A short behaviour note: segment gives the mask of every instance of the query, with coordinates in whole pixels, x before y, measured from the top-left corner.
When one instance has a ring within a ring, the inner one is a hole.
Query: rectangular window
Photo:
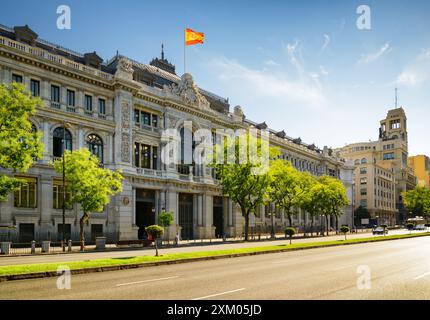
[[[391,160],[395,158],[395,157],[393,152],[389,152],[391,153],[384,153],[383,156],[383,160]]]
[[[52,85],[51,88],[51,100],[58,103],[60,102],[60,87],[58,86]]]
[[[400,120],[398,119],[396,120],[390,121],[390,128],[393,129],[400,129]]]
[[[136,109],[134,109],[134,120],[136,124],[140,124],[140,110]]]
[[[367,172],[367,168],[365,167],[361,168],[360,169],[360,174],[366,174]]]
[[[32,95],[36,97],[40,96],[40,82],[37,80],[31,79],[30,82],[30,88]]]
[[[105,113],[106,115],[106,110],[105,101],[104,99],[100,99],[98,100],[99,102],[99,113],[104,115]]]
[[[20,75],[16,74],[12,74],[12,82],[21,83],[23,82],[23,77]]]
[[[139,143],[135,143],[134,146],[135,161],[135,165],[136,167],[140,167],[140,145]]]
[[[85,107],[86,111],[92,111],[93,109],[92,100],[92,96],[88,95],[85,95]]]
[[[158,116],[153,114],[152,117],[152,126],[155,128],[159,127],[158,126]]]
[[[152,158],[153,162],[152,167],[155,171],[156,170],[158,169],[157,163],[158,155],[158,148],[156,147],[152,147]]]
[[[362,188],[360,191],[360,195],[363,196],[367,195],[367,189],[366,188]]]
[[[53,208],[56,209],[62,209],[63,203],[63,196],[64,198],[62,181],[54,181],[53,190]],[[66,184],[65,204],[65,208],[69,210],[73,209],[73,205],[70,200],[71,200],[71,194],[68,190]]]
[[[361,199],[360,201],[360,205],[365,208],[367,207],[367,200],[365,199]]]
[[[360,178],[360,184],[363,185],[367,184],[367,178]]]
[[[150,146],[148,145],[141,144],[140,149],[141,147],[141,167],[150,169],[151,168],[150,164],[151,158],[151,153]]]
[[[23,181],[19,189],[14,192],[14,206],[20,208],[37,208],[37,179],[35,178],[21,177],[17,177]]]
[[[75,106],[75,92],[72,90],[67,90],[67,104],[70,106]]]
[[[142,112],[142,120],[144,125],[151,126],[151,116],[150,114],[146,112]]]

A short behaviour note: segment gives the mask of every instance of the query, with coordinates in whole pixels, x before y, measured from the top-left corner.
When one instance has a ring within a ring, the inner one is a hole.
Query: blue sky
[[[275,130],[285,130],[289,135],[320,146],[340,147],[345,144],[377,138],[379,121],[394,104],[394,87],[399,87],[399,105],[404,106],[408,117],[410,154],[430,154],[427,125],[430,114],[430,1],[310,1],[239,0],[187,1],[180,0],[124,1],[26,1],[2,2],[0,14],[0,23],[9,26],[28,24],[42,38],[79,52],[95,51],[106,60],[117,52],[142,62],[148,62],[154,57],[160,55],[160,44],[164,43],[166,57],[176,65],[178,75],[183,73],[183,27],[189,27],[205,33],[206,44],[187,47],[187,71],[192,73],[198,85],[221,96],[228,97],[232,107],[241,105],[247,117],[257,122],[264,121]],[[71,6],[72,30],[56,29],[57,7],[64,4]],[[358,30],[356,8],[363,3],[371,8],[371,30]]]

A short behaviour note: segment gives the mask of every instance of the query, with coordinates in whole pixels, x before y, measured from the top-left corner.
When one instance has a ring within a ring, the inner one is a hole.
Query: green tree
[[[35,114],[36,110],[36,106],[42,106],[43,102],[38,98],[33,97],[25,88],[22,84],[14,83],[10,85],[0,84],[0,168],[7,169],[12,169],[13,172],[19,171],[26,172],[36,159],[42,156],[43,145],[41,141],[41,134],[33,131],[29,117]],[[0,175],[0,200],[4,200],[9,192],[13,191],[20,186],[20,180],[15,178],[4,175]]]
[[[285,235],[289,237],[290,241],[290,246],[292,243],[292,238],[297,232],[295,228],[293,227],[287,227],[284,232],[285,232]]]
[[[164,228],[168,228],[172,223],[174,218],[173,217],[173,212],[162,211],[158,216],[158,224]],[[169,244],[169,239],[168,234],[167,232],[167,241]]]
[[[319,206],[320,204],[318,200],[317,193],[319,181],[314,177],[308,174],[307,181],[305,188],[305,190],[300,197],[299,207],[310,215],[311,221],[311,236],[313,236],[313,230],[315,217],[319,217],[320,210]]]
[[[71,193],[71,203],[79,203],[83,211],[83,215],[80,220],[80,236],[81,250],[84,250],[85,245],[84,228],[85,223],[89,220],[91,212],[102,212],[105,205],[109,203],[109,197],[122,191],[122,176],[120,172],[102,168],[100,167],[99,158],[91,154],[88,149],[84,148],[73,152],[66,151],[64,155],[65,159],[65,175],[68,182],[68,188]],[[55,160],[54,165],[55,171],[62,174],[63,168],[62,160]]]
[[[342,208],[349,204],[349,200],[346,194],[346,190],[344,186],[341,181],[335,178],[328,176],[321,176],[319,179],[319,183],[316,190],[318,205],[322,213],[325,217],[327,236],[329,232],[328,217],[332,217],[336,219],[336,226],[337,224],[338,218],[342,213]]]
[[[151,225],[145,228],[145,229],[148,234],[152,236],[153,239],[155,244],[156,254],[157,258],[159,256],[158,249],[158,243],[157,239],[163,235],[164,230],[161,226],[155,225]]]
[[[415,216],[427,216],[430,211],[430,190],[425,187],[417,186],[416,188],[408,191],[403,192],[403,197],[404,203],[410,213],[411,212]]]
[[[350,230],[351,229],[347,226],[341,226],[340,230],[342,234],[343,233],[345,237],[345,240],[347,240],[346,235]]]
[[[253,159],[250,150],[252,146],[257,148],[256,156],[264,158],[264,153],[269,151],[270,156],[274,156],[278,150],[268,147],[268,142],[254,137],[248,134],[244,134],[234,138],[226,137],[224,141],[224,149],[220,143],[214,147],[215,154],[213,160],[218,163],[212,164],[216,171],[217,176],[222,187],[223,194],[231,199],[234,203],[238,204],[240,208],[245,221],[244,234],[245,241],[248,241],[249,229],[249,216],[251,212],[256,212],[257,207],[264,203],[265,196],[269,181],[267,170],[268,165]],[[224,157],[224,159],[217,159],[218,152],[220,157]]]
[[[277,159],[272,161],[271,160],[269,171],[269,185],[267,191],[267,197],[273,202],[275,202],[276,206],[284,210],[284,212],[288,219],[290,228],[292,225],[292,216],[297,213],[297,209],[300,205],[301,201],[301,196],[304,192],[304,187],[306,184],[305,179],[308,179],[302,173],[295,169],[289,161],[281,159]]]

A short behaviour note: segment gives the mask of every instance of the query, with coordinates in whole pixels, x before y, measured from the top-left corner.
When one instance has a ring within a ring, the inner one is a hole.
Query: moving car
[[[416,225],[414,228],[414,230],[426,230],[426,228],[424,224],[418,224],[420,225]]]
[[[375,235],[379,235],[377,234],[381,235],[388,234],[388,231],[385,227],[385,229],[382,227],[377,227],[373,229],[372,234]]]

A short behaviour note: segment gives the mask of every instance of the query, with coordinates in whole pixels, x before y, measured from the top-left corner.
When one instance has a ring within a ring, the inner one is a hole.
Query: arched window
[[[364,159],[361,159],[361,164],[366,164],[367,163],[367,159],[366,158],[362,158]]]
[[[86,140],[87,146],[89,150],[92,154],[97,156],[100,160],[101,163],[103,163],[103,142],[101,138],[98,135],[94,134],[89,134]]]
[[[64,145],[66,150],[72,151],[72,136],[69,130],[65,129],[65,132],[63,127],[58,127],[54,130],[53,135],[53,156],[56,157],[61,157],[63,154],[63,138],[65,139],[64,141]]]
[[[359,165],[360,164],[360,160],[358,159],[357,158],[354,162],[355,165]]]

